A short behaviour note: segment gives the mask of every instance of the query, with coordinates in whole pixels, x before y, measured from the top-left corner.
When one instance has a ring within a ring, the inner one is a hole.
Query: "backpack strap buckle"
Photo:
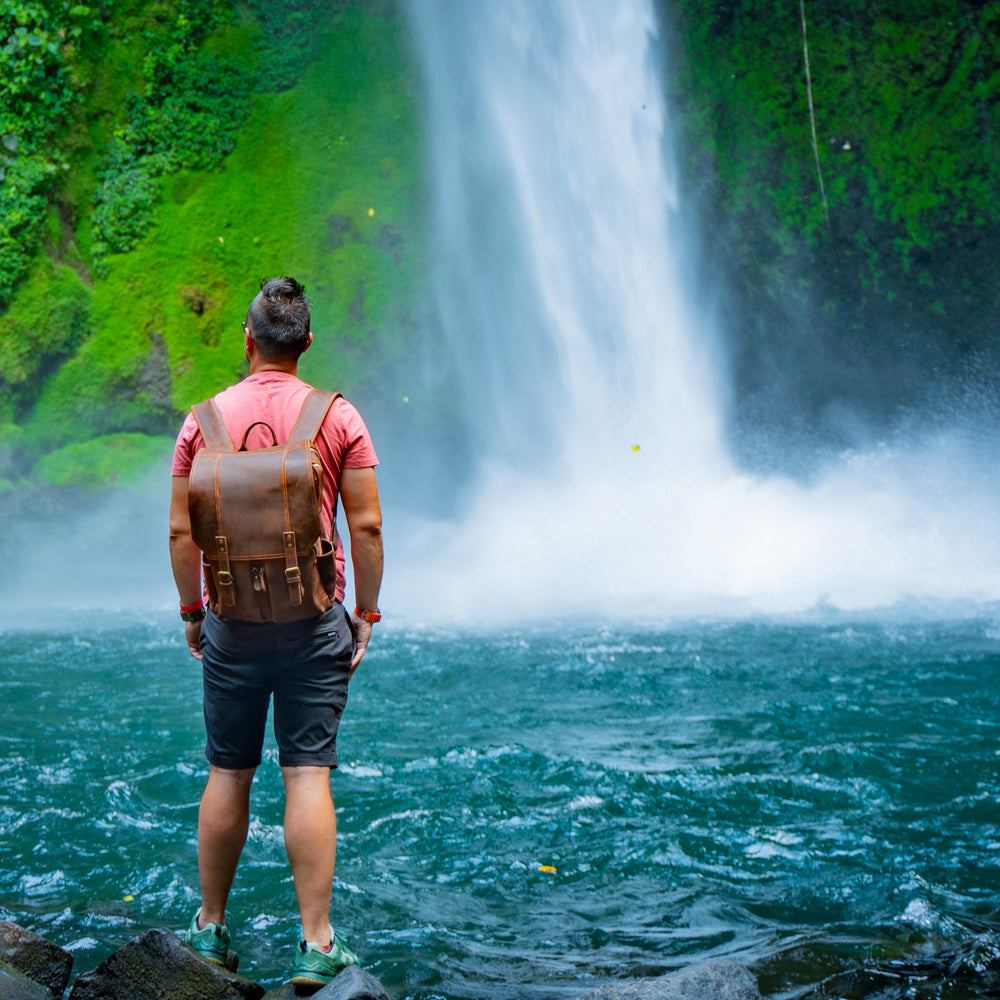
[[[216,539],[219,565],[215,574],[217,583],[220,589],[220,596],[223,604],[231,606],[236,604],[234,581],[230,569],[228,539],[224,536],[217,536]]]
[[[294,531],[284,531],[283,536],[283,542],[285,558],[285,576],[289,589],[289,603],[295,606],[302,605],[301,571],[298,563]]]

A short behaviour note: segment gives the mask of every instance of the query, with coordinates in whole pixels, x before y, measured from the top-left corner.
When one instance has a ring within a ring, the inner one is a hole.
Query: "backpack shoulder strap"
[[[207,448],[216,450],[233,451],[234,447],[230,436],[212,399],[192,406],[193,413]]]
[[[290,442],[308,440],[313,441],[317,436],[329,409],[335,399],[342,394],[338,392],[330,392],[313,389],[306,399],[289,439]]]

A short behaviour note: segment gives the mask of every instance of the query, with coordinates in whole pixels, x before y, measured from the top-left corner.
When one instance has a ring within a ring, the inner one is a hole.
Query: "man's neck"
[[[266,361],[256,357],[251,361],[250,372],[251,375],[265,372],[280,372],[297,376],[298,360],[292,361],[271,360]]]

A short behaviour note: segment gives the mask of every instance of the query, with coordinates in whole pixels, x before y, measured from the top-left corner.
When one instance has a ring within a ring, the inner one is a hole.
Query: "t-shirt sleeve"
[[[337,432],[341,439],[343,459],[341,468],[364,468],[378,466],[378,459],[366,425],[355,407],[340,396],[331,407],[328,421],[332,418],[337,426]]]
[[[175,446],[171,472],[171,476],[189,476],[194,456],[201,443],[201,436],[193,413],[188,413],[179,432]]]

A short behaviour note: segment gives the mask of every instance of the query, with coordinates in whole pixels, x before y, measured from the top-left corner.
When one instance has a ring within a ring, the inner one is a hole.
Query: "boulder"
[[[196,956],[171,930],[153,929],[127,943],[91,972],[79,975],[69,995],[70,1000],[259,1000],[265,991],[259,984],[209,964]]]
[[[616,981],[578,996],[575,1000],[760,1000],[759,988],[755,978],[746,967],[732,960],[718,959],[702,962],[669,974],[653,978]]]
[[[52,1000],[53,996],[47,989],[6,963],[0,961],[0,1000]]]
[[[390,996],[377,979],[357,966],[348,966],[329,983],[311,994],[311,1000],[391,1000]],[[295,1000],[305,995],[308,991],[303,987],[297,987],[290,983],[287,983],[265,995],[264,1000]]]
[[[46,939],[12,923],[0,922],[0,960],[40,985],[54,997],[61,997],[68,983],[73,962],[72,955]],[[6,993],[0,993],[0,997],[6,997]]]

